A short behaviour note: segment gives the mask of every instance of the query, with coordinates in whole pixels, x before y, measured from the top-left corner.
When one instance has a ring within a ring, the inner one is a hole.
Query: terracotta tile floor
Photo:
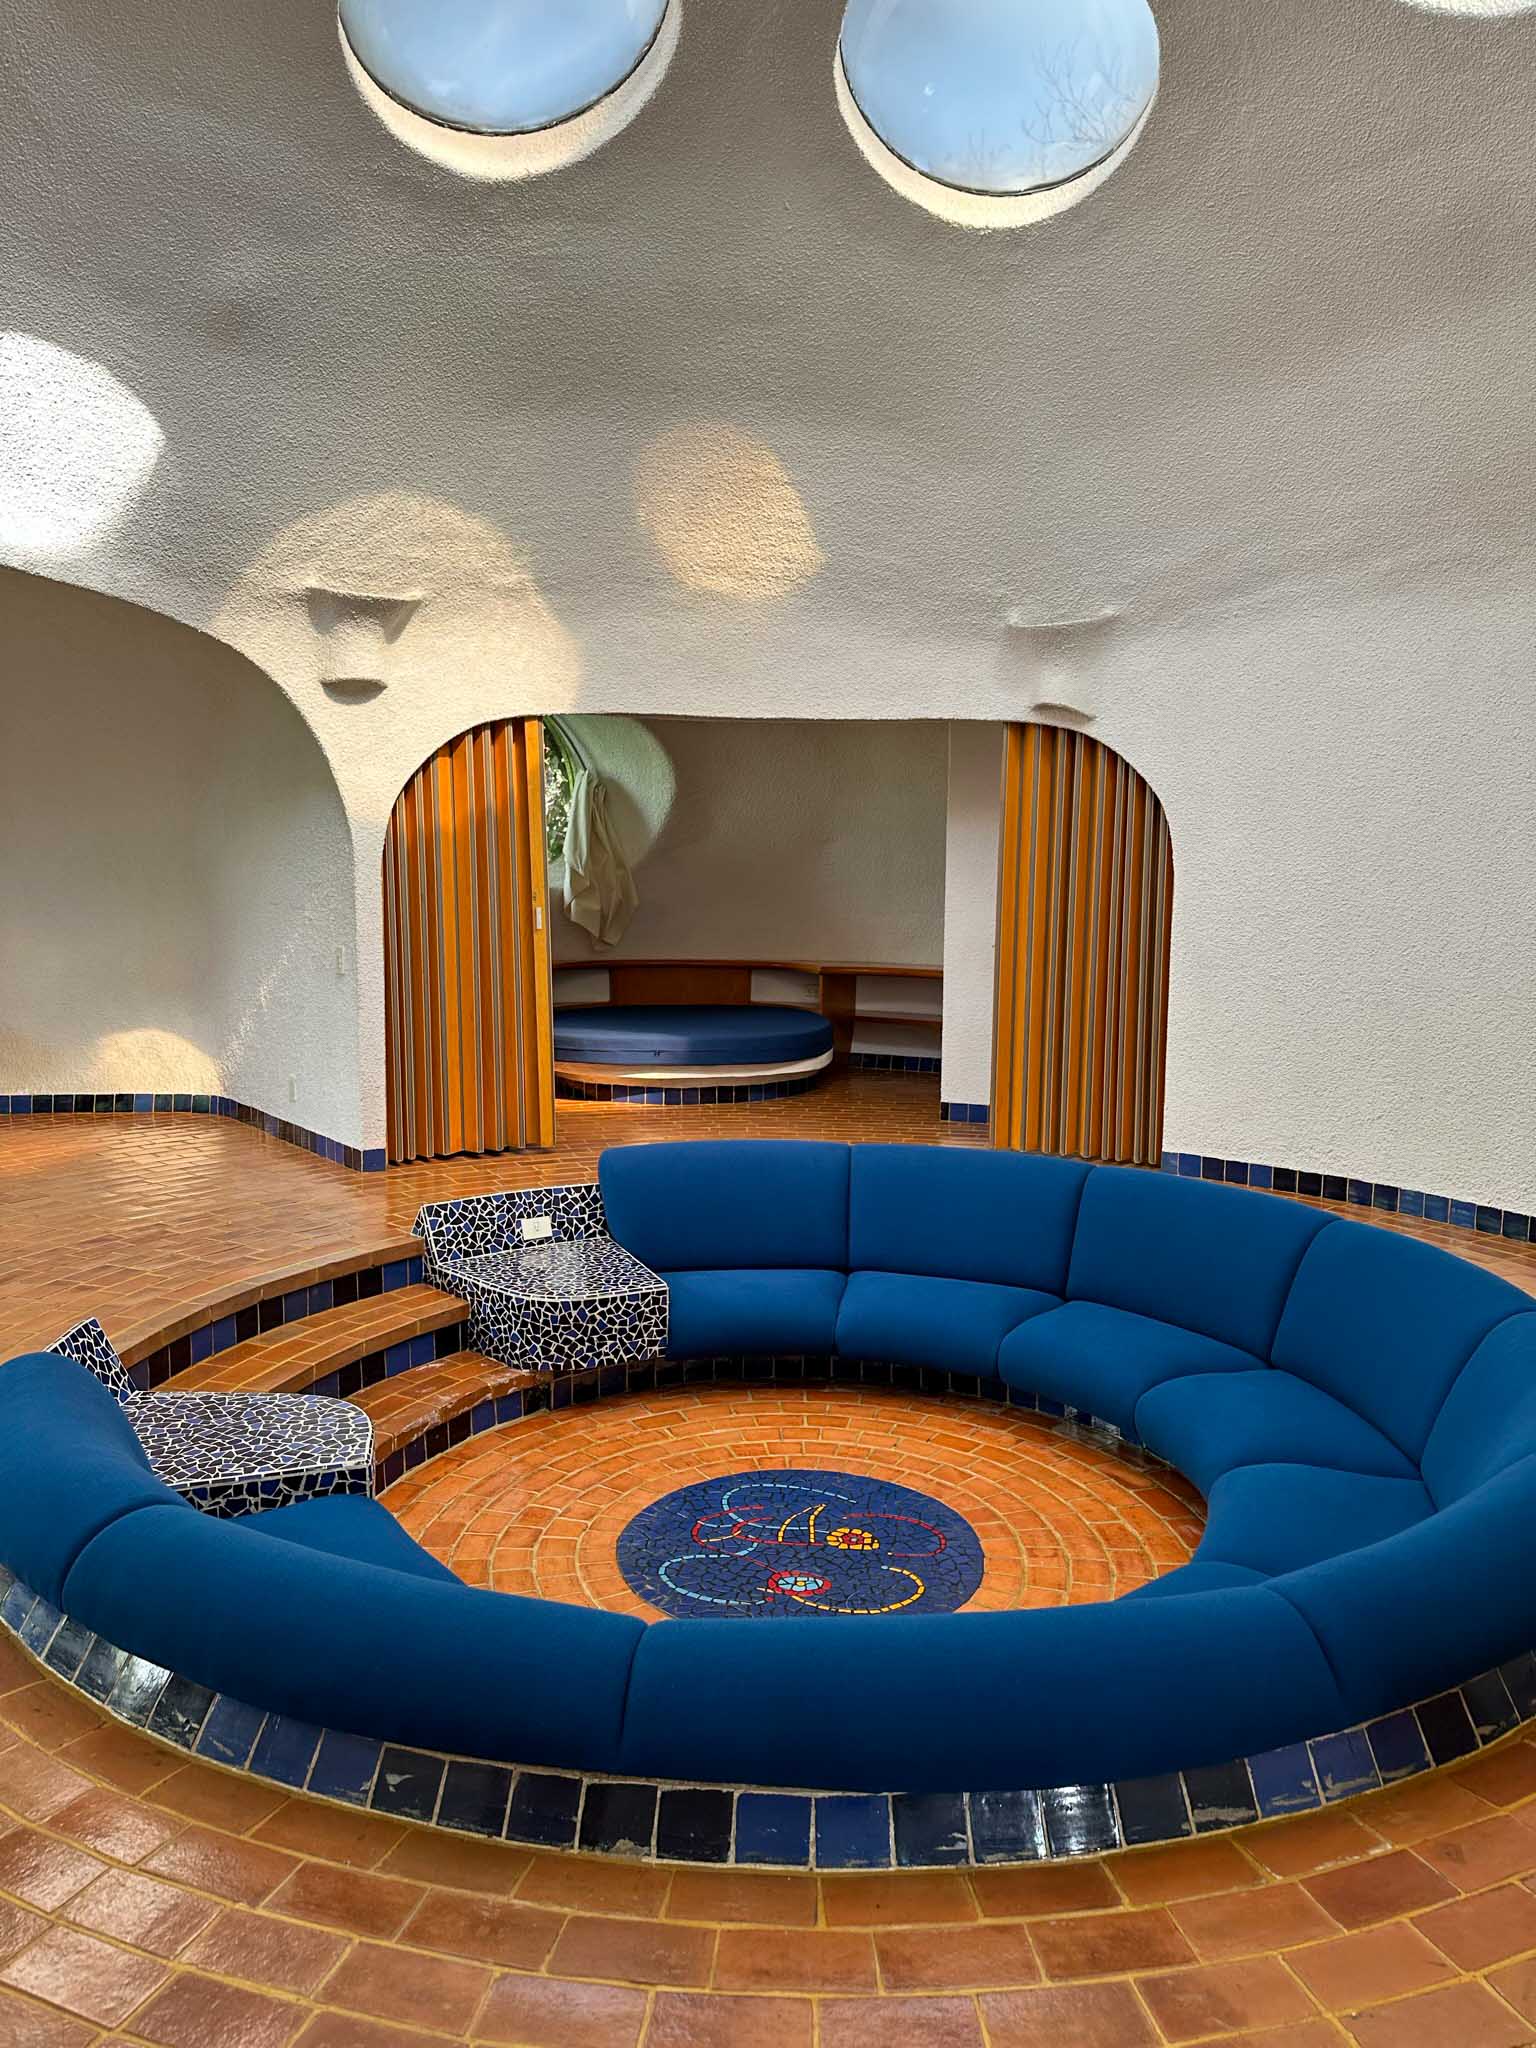
[[[786,1466],[838,1470],[910,1486],[939,1498],[967,1519],[984,1549],[985,1577],[970,1609],[1048,1606],[1115,1597],[1185,1561],[1204,1524],[1199,1494],[1175,1473],[1130,1463],[1089,1442],[1056,1434],[1046,1420],[1014,1410],[831,1385],[756,1388],[705,1386],[534,1415],[510,1431],[475,1438],[398,1482],[383,1497],[407,1529],[466,1579],[499,1590],[575,1601],[655,1619],[658,1611],[629,1590],[615,1560],[616,1539],[632,1517],[657,1496],[701,1478]]]
[[[1225,1837],[1062,1867],[842,1877],[658,1869],[526,1853],[315,1806],[188,1761],[106,1721],[0,1641],[0,2048],[415,2048],[464,2041],[515,2048],[1169,2048],[1527,2048],[1536,2042],[1536,1738],[1516,1738],[1465,1766],[1350,1806]],[[978,1143],[980,1132],[937,1125],[932,1083],[855,1075],[805,1099],[692,1117],[576,1105],[562,1109],[563,1152],[354,1177],[240,1128],[202,1120],[62,1119],[0,1128],[0,1213],[9,1270],[0,1291],[0,1355],[49,1337],[92,1308],[117,1336],[143,1337],[265,1278],[400,1242],[424,1194],[586,1176],[602,1144],[663,1134],[804,1134]],[[1091,1571],[1123,1583],[1178,1554],[1196,1521],[1187,1496],[1023,1417],[841,1389],[776,1390],[775,1455],[802,1442],[896,1478],[943,1483],[980,1522],[993,1597],[1013,1571],[1020,1597],[1084,1597]],[[740,1389],[703,1389],[539,1418],[449,1454],[403,1512],[471,1575],[554,1569],[538,1557],[539,1514],[571,1516],[578,1597],[628,1598],[585,1585],[603,1564],[597,1524],[621,1511],[627,1476],[613,1469],[584,1487],[632,1419],[652,1430],[653,1475],[689,1477],[721,1441],[735,1457],[766,1410]],[[1452,1231],[1424,1231],[1536,1289],[1536,1254]],[[499,1553],[498,1530],[535,1538]]]

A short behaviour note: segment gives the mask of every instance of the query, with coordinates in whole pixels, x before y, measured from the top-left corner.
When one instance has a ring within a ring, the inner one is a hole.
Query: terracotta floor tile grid
[[[1199,1495],[1179,1474],[1126,1459],[1023,1411],[839,1385],[754,1387],[705,1385],[652,1396],[612,1397],[592,1406],[543,1413],[460,1446],[390,1488],[382,1498],[409,1531],[471,1583],[620,1610],[655,1620],[656,1610],[630,1590],[616,1565],[616,1540],[630,1519],[657,1496],[701,1479],[797,1465],[905,1484],[939,1499],[968,1520],[984,1550],[985,1574],[970,1610],[1059,1605],[1114,1597],[1185,1562],[1204,1525]]]
[[[475,1352],[460,1352],[427,1366],[414,1367],[349,1397],[369,1414],[374,1424],[374,1460],[385,1460],[394,1450],[489,1398],[523,1389],[536,1382],[533,1375],[516,1372]]]
[[[550,1855],[435,1835],[396,1821],[324,1807],[192,1762],[112,1724],[46,1679],[8,1641],[0,1644],[0,2041],[7,2048],[288,2048],[405,2048],[431,2041],[540,2048],[764,2048],[964,2044],[964,2048],[1350,2048],[1529,2048],[1536,2024],[1536,1737],[1515,1737],[1469,1766],[1352,1805],[1213,1839],[1070,1864],[980,1871],[825,1875],[665,1868]]]

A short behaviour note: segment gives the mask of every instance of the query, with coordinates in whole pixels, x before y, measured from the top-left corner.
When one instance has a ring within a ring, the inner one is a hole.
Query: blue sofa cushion
[[[921,1365],[987,1378],[995,1378],[999,1341],[1027,1318],[1061,1306],[1057,1296],[1024,1288],[894,1273],[855,1271],[849,1278],[836,1324],[836,1347],[841,1356]]]
[[[64,1356],[39,1353],[18,1358],[0,1367],[0,1562],[55,1606],[62,1606],[62,1587],[77,1556],[101,1529],[141,1507],[164,1507],[195,1520],[198,1513],[153,1474],[128,1417],[113,1393],[84,1367]]]
[[[1210,1493],[1206,1530],[1196,1553],[1200,1563],[1240,1564],[1274,1577],[1399,1535],[1433,1513],[1433,1503],[1418,1478],[1382,1477],[1301,1464],[1246,1465],[1218,1476]]]
[[[1136,1433],[1142,1442],[1181,1471],[1206,1494],[1223,1471],[1248,1465],[1309,1464],[1398,1478],[1417,1478],[1417,1470],[1398,1448],[1352,1410],[1303,1379],[1269,1366],[1252,1371],[1164,1381],[1144,1394],[1136,1408]]]
[[[1229,1589],[1265,1583],[1267,1575],[1253,1568],[1239,1565],[1195,1559],[1120,1596],[1124,1600],[1138,1600],[1181,1596],[1185,1594]]]
[[[610,1148],[599,1157],[599,1179],[610,1232],[619,1243],[656,1272],[757,1268],[848,1269],[849,1146],[811,1141],[684,1141]]]
[[[908,1145],[855,1145],[851,1158],[849,1267],[993,1283],[1063,1294],[1078,1207],[1090,1169],[1086,1163],[1046,1155]]]
[[[1023,1324],[1004,1338],[998,1350],[998,1375],[1013,1387],[1046,1396],[1115,1424],[1129,1436],[1134,1436],[1137,1405],[1147,1390],[1163,1381],[1193,1374],[1244,1373],[1259,1367],[1254,1355],[1167,1323],[1090,1302],[1075,1301]]]
[[[829,1355],[835,1350],[837,1318],[847,1278],[841,1271],[749,1269],[662,1273],[669,1290],[668,1356],[677,1359],[730,1355]]]
[[[558,1008],[554,1014],[554,1050],[556,1059],[616,1066],[749,1066],[806,1061],[832,1050],[834,1031],[827,1018],[785,1005],[644,1005],[622,1004]]]
[[[1274,1580],[1271,1586],[1311,1622],[1341,1683],[1352,1718],[1365,1718],[1425,1699],[1509,1659],[1536,1643],[1536,1457],[1527,1458],[1398,1536]]]
[[[859,1790],[947,1790],[1102,1783],[1261,1751],[1344,1723],[1337,1686],[1311,1632],[1294,1610],[1263,1586],[1154,1602],[1115,1602],[1040,1611],[814,1621],[780,1629],[710,1619],[652,1626],[636,1655],[625,1719],[623,1769],[641,1776],[675,1774],[681,1758],[699,1779]]]
[[[122,1517],[87,1545],[65,1582],[65,1610],[118,1645],[218,1691],[325,1726],[479,1758],[614,1768],[623,1703],[634,1651],[645,1627],[632,1617],[439,1582],[262,1536],[258,1522],[155,1509]]]
[[[241,1519],[242,1525],[268,1537],[299,1545],[311,1550],[451,1584],[462,1584],[457,1575],[409,1536],[391,1512],[376,1501],[360,1495],[336,1494],[263,1511]]]
[[[1520,1458],[1536,1454],[1536,1312],[1518,1314],[1497,1325],[1481,1343],[1451,1387],[1432,1429],[1421,1460],[1425,1482],[1441,1507],[1458,1500]]]
[[[1298,1272],[1270,1354],[1274,1363],[1313,1382],[1364,1416],[1416,1462],[1423,1452],[1432,1423],[1455,1377],[1488,1332],[1508,1316],[1530,1308],[1530,1297],[1489,1273],[1425,1243],[1350,1221],[1333,1221],[1310,1246]]]
[[[1304,1250],[1329,1220],[1319,1213],[1280,1198],[1128,1168],[1100,1167],[1091,1173],[1083,1195],[1066,1292],[1069,1300],[1090,1300],[1180,1326],[1265,1359]]]

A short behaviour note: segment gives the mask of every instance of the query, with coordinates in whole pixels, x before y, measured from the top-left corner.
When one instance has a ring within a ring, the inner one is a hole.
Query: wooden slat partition
[[[1161,804],[1146,782],[1113,750],[1077,731],[1034,724],[1008,727],[1004,757],[993,1079],[993,1128],[998,1145],[1128,1163],[1158,1164],[1161,1150],[1173,884],[1172,843]]]
[[[384,870],[388,1154],[391,1161],[550,1146],[554,1141],[554,1083],[542,785],[542,727],[535,719],[479,726],[443,746],[411,779],[395,803],[386,835]]]

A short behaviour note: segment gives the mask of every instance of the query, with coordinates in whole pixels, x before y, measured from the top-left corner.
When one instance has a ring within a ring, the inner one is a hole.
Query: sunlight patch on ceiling
[[[583,159],[628,126],[652,96],[666,71],[680,32],[681,0],[564,0],[554,9],[537,0],[508,0],[492,9],[479,0],[342,0],[337,24],[346,65],[362,100],[398,141],[458,175],[489,182],[541,175]]]
[[[100,364],[25,332],[0,331],[0,549],[17,562],[49,562],[72,556],[103,536],[132,509],[148,483],[164,445],[164,435],[153,415],[127,387]]]
[[[1160,53],[1156,23],[1145,0],[1030,0],[848,0],[834,64],[834,89],[844,119],[869,166],[906,199],[955,224],[982,229],[1027,226],[1060,213],[1098,188],[1121,165],[1146,124],[1157,93]]]
[[[1531,12],[1536,6],[1536,0],[1407,0],[1407,4],[1414,6],[1420,11],[1465,17],[1495,18],[1512,16]]]
[[[633,486],[637,518],[675,579],[686,589],[750,602],[784,598],[816,575],[826,562],[802,499],[776,454],[766,443],[728,423],[696,423],[667,431],[647,446],[634,463]]]

